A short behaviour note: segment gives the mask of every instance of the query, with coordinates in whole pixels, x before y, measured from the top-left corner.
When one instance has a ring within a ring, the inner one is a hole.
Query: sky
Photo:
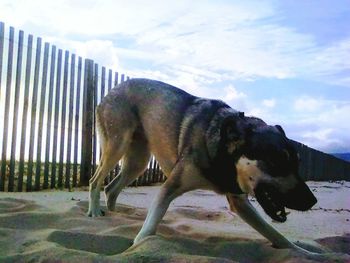
[[[155,0],[146,1],[136,0],[123,1],[119,0],[0,0],[0,21],[37,36],[41,36],[44,40],[108,67],[132,77],[145,77],[164,81],[198,96],[223,100],[237,110],[244,111],[246,115],[260,117],[270,125],[281,124],[288,137],[325,152],[350,152],[350,0],[327,1],[323,0],[291,1],[237,1],[221,0],[217,1]]]

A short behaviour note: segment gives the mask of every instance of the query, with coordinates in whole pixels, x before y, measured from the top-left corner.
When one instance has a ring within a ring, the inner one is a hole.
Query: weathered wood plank
[[[0,85],[2,82],[2,77],[3,59],[3,55],[5,36],[5,26],[3,22],[0,22]],[[2,169],[3,164],[5,165],[5,169],[4,170],[6,171],[6,161],[1,161],[5,159],[1,159],[0,162],[1,163],[0,170],[0,191],[2,191],[4,190],[5,178],[5,174],[6,172],[3,172],[3,167]],[[1,98],[1,87],[0,89],[0,100]],[[3,158],[2,154],[1,155]]]
[[[9,113],[10,109],[10,105],[12,85],[12,72],[13,60],[14,38],[14,28],[10,26],[9,39],[8,56],[7,69],[6,92],[5,98],[4,121],[2,153],[1,161],[0,178],[0,191],[4,191],[5,186],[6,170],[7,151],[8,133]]]
[[[82,59],[80,56],[78,59],[78,69],[77,82],[75,100],[75,114],[74,125],[75,129],[74,140],[74,156],[73,175],[73,187],[77,187],[78,164],[78,157],[79,131],[80,110],[80,95],[81,85]]]
[[[99,104],[105,95],[106,77],[106,69],[103,65],[101,75],[101,84],[100,99],[98,100],[98,104]]]
[[[105,93],[107,93],[111,90],[112,86],[112,71],[113,70],[109,69],[108,74],[108,85],[107,92]]]
[[[115,72],[114,75],[114,86],[113,87],[117,86],[119,84],[119,80],[117,79],[119,79],[118,74],[118,72]]]
[[[36,167],[35,178],[35,189],[36,191],[40,190],[41,182],[41,160],[43,129],[43,119],[44,115],[46,98],[47,82],[48,67],[49,49],[50,46],[49,43],[45,43],[43,61],[42,78],[39,107],[39,116],[37,134],[38,134],[37,145]]]
[[[71,159],[72,138],[73,117],[74,91],[75,71],[75,54],[71,55],[70,86],[69,102],[68,111],[68,122],[67,153],[66,163],[65,180],[65,188],[70,188],[70,179]]]
[[[98,102],[98,81],[99,77],[98,72],[98,65],[96,62],[94,65],[94,82],[93,101],[93,128],[92,132],[93,140],[93,147],[92,152],[93,150],[92,161],[92,174],[94,174],[96,170],[97,150],[97,142],[96,125],[96,121],[95,110],[97,106]]]
[[[63,186],[63,174],[65,145],[65,141],[66,129],[65,130],[66,122],[66,111],[67,101],[68,79],[68,75],[69,55],[69,51],[65,51],[64,70],[63,80],[62,93],[62,99],[61,103],[62,107],[61,109],[60,136],[60,151],[59,160],[58,177],[57,185],[60,190]]]
[[[111,180],[116,176],[118,175],[119,171],[119,161],[115,168],[111,171],[109,177],[110,175],[110,180]],[[116,87],[118,84],[119,83],[118,76],[119,75],[118,72],[114,72],[114,82],[113,87],[111,87],[112,88]],[[109,87],[109,91],[110,91],[110,87]]]
[[[55,102],[54,121],[53,128],[54,126],[53,137],[53,141],[52,158],[51,173],[51,177],[50,188],[55,188],[56,186],[56,163],[57,151],[58,131],[59,119],[60,99],[61,79],[62,57],[62,50],[60,49],[58,50],[57,69],[56,79],[55,96]]]
[[[3,22],[0,22],[0,73],[2,73],[3,62],[3,58],[4,42],[5,38],[4,35],[5,31],[5,27]],[[2,74],[0,74],[0,83],[2,83]],[[1,97],[1,93],[0,95]]]
[[[44,177],[43,189],[47,189],[49,186],[50,165],[50,161],[51,139],[52,133],[51,129],[53,113],[53,108],[55,108],[55,105],[53,104],[54,94],[54,79],[55,75],[56,53],[56,46],[52,46],[51,49],[51,53],[50,74],[49,89],[48,98],[48,102],[47,123],[46,144],[45,153]]]
[[[27,47],[26,66],[25,78],[24,93],[24,98],[21,124],[22,122],[21,129],[20,150],[19,167],[18,182],[17,191],[19,192],[23,191],[23,186],[24,164],[25,149],[26,141],[26,135],[28,119],[28,108],[29,94],[31,75],[32,58],[32,54],[33,36],[29,34],[28,39]]]
[[[16,74],[15,83],[14,104],[13,115],[12,132],[11,151],[10,159],[9,174],[8,191],[13,193],[14,189],[15,169],[17,139],[18,113],[21,82],[22,66],[23,48],[23,44],[24,32],[21,30],[19,33],[18,43],[17,56]]]
[[[41,46],[42,40],[41,38],[37,38],[37,43],[36,52],[35,63],[34,76],[33,93],[31,103],[31,113],[30,134],[29,136],[30,140],[29,149],[28,166],[27,179],[26,190],[31,192],[32,188],[32,183],[33,167],[34,143],[34,138],[36,122],[37,99],[38,91],[39,75],[41,60]]]
[[[93,106],[94,80],[93,82],[94,62],[89,59],[85,59],[84,80],[83,112],[82,129],[81,158],[82,158],[81,162],[80,185],[85,186],[89,185],[89,180],[91,176],[92,164],[91,166],[92,156],[92,140],[93,118]]]

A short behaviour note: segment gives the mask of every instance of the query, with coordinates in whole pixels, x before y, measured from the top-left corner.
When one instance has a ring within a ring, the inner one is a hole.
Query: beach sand
[[[152,200],[160,186],[127,188],[122,192],[117,201],[117,208],[115,212],[107,212],[105,217],[91,218],[86,216],[88,204],[88,191],[48,191],[25,193],[0,193],[0,262],[291,262],[350,262],[350,182],[308,182],[309,185],[318,199],[318,203],[310,211],[304,212],[290,211],[287,222],[283,223],[272,222],[264,213],[256,201],[252,200],[253,204],[268,222],[290,239],[312,249],[322,248],[329,252],[317,259],[308,258],[290,249],[276,249],[264,238],[228,209],[226,198],[209,191],[198,190],[186,194],[174,200],[158,229],[157,235],[149,237],[136,246],[131,246],[133,239],[141,227]],[[101,193],[101,203],[104,207],[104,195]]]

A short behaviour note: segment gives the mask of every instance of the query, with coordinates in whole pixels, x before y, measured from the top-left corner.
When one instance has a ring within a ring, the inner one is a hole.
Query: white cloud
[[[93,58],[95,62],[99,64],[108,68],[117,69],[119,70],[121,67],[119,57],[119,53],[118,49],[114,47],[112,41],[106,40],[99,40],[79,41],[75,41],[67,40],[62,38],[54,37],[48,37],[44,40],[56,45],[60,48],[66,49],[75,54],[84,58]]]
[[[246,94],[242,92],[237,90],[233,85],[229,85],[224,88],[224,95],[220,98],[223,100],[230,103],[236,101],[241,100],[245,98],[246,98]]]
[[[302,105],[309,109],[304,111],[295,111],[293,119],[285,117],[282,123],[290,137],[311,147],[327,152],[347,152],[350,148],[350,127],[349,123],[350,103],[349,101],[336,101],[319,98],[317,102],[310,100],[311,106],[306,106],[304,99]]]
[[[350,70],[350,61],[343,58],[350,57],[350,38],[341,40],[330,45],[318,46],[313,37],[281,24],[275,19],[278,15],[273,2],[249,1],[229,3],[222,2],[202,1],[189,2],[184,0],[169,2],[160,0],[148,1],[146,5],[142,0],[127,1],[99,0],[77,1],[59,0],[55,1],[35,0],[31,1],[19,0],[2,0],[0,4],[0,17],[10,24],[20,27],[32,25],[47,37],[63,37],[77,40],[82,38],[95,39],[112,36],[117,34],[127,36],[134,42],[132,46],[118,50],[121,56],[143,60],[147,59],[159,67],[166,67],[185,64],[190,67],[218,73],[225,72],[233,79],[252,79],[262,77],[283,79],[298,76],[325,81],[335,81],[342,85],[350,84],[346,76],[332,78],[332,75],[345,70]],[[90,49],[89,57],[96,54]],[[112,43],[116,49],[118,43]],[[107,47],[106,53],[111,50]]]
[[[262,105],[266,107],[271,108],[275,107],[276,103],[276,100],[274,99],[266,99],[262,101]]]
[[[319,48],[315,54],[313,54],[313,58],[309,62],[309,68],[315,68],[314,71],[315,74],[324,75],[328,75],[333,73],[339,71],[346,69],[350,70],[350,59],[345,59],[350,57],[350,38],[346,38],[341,40],[323,48]]]
[[[308,111],[306,112],[316,111],[320,109],[323,105],[325,102],[324,100],[307,97],[305,97],[307,96],[296,99],[294,102],[294,108],[296,111],[303,112]]]
[[[313,131],[308,131],[304,133],[302,133],[301,137],[308,139],[319,140],[324,140],[322,141],[329,139],[329,137],[334,130],[335,129],[329,128],[323,128],[325,129],[320,129]]]
[[[301,136],[301,141],[305,144],[327,152],[331,151],[332,152],[341,152],[346,151],[346,146],[343,141],[344,137],[339,136],[339,135],[334,129],[326,127],[327,128],[319,128],[315,130],[311,130],[301,133],[300,138]]]

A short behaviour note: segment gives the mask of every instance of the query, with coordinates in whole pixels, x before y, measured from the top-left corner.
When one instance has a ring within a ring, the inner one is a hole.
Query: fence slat
[[[100,102],[103,98],[105,94],[105,88],[106,72],[106,68],[104,67],[102,67],[101,80],[101,84],[100,99],[98,102]]]
[[[91,175],[92,147],[93,112],[93,101],[94,85],[93,81],[94,63],[91,59],[85,59],[84,82],[83,110],[82,135],[82,140],[81,155],[82,159],[81,162],[80,185],[85,186],[89,184],[89,180]]]
[[[119,77],[119,73],[117,72],[115,72],[114,75],[114,86],[113,87],[117,86],[119,83],[119,79],[118,81]]]
[[[98,71],[98,65],[96,62],[94,65],[94,82],[93,101],[93,129],[92,133],[93,139],[93,147],[92,152],[93,150],[92,161],[92,174],[95,173],[96,169],[97,148],[96,127],[95,109],[96,109],[98,102],[98,78],[99,80]]]
[[[26,134],[27,127],[28,109],[29,92],[30,86],[31,73],[32,57],[32,52],[33,36],[29,34],[28,39],[27,49],[26,66],[24,94],[24,101],[22,115],[22,122],[21,137],[20,154],[19,165],[18,184],[17,191],[21,192],[23,189],[23,185],[24,165],[24,161]]]
[[[18,43],[17,58],[16,73],[14,101],[13,117],[12,130],[11,153],[10,159],[9,174],[8,191],[13,193],[14,189],[15,169],[15,160],[17,139],[18,109],[19,105],[20,90],[21,80],[22,68],[23,46],[23,42],[24,32],[21,30],[19,33]]]
[[[54,119],[54,123],[53,128],[54,126],[53,139],[52,161],[51,170],[51,179],[50,188],[55,188],[56,184],[56,167],[57,147],[58,135],[59,115],[60,95],[61,79],[62,57],[62,51],[60,48],[58,51],[57,68],[55,94],[55,106]]]
[[[2,82],[2,75],[3,59],[4,42],[5,39],[4,36],[5,31],[4,33],[4,31],[5,27],[3,22],[0,22],[0,85]],[[1,91],[0,93],[0,100],[1,98]]]
[[[0,86],[2,82],[2,77],[3,59],[4,42],[5,38],[4,39],[5,31],[5,27],[3,22],[0,22]],[[5,163],[5,171],[6,169],[6,161],[1,161],[5,159],[1,159],[0,176],[0,191],[3,191],[5,182],[5,172],[3,173],[2,165]],[[0,101],[1,99],[1,85],[0,87]],[[1,155],[2,157],[2,153],[1,151]]]
[[[38,136],[37,145],[36,168],[35,179],[35,189],[36,191],[40,190],[41,168],[41,155],[42,149],[43,120],[45,108],[47,79],[48,68],[49,48],[49,43],[45,43],[44,52],[44,56],[42,74],[42,79],[40,95],[40,102],[38,126],[37,132]]]
[[[78,163],[78,149],[79,135],[78,137],[79,131],[79,123],[80,117],[79,119],[80,113],[80,99],[81,79],[82,59],[80,56],[78,59],[78,70],[77,83],[75,101],[76,101],[75,110],[75,131],[74,140],[75,138],[74,145],[74,155],[73,176],[73,187],[76,187],[77,185]]]
[[[116,169],[114,169],[110,172],[110,176],[112,180],[115,176],[119,175],[118,174],[120,169],[119,164],[121,162],[118,162],[115,168]],[[116,72],[114,74],[114,86],[112,88],[116,87],[119,83],[119,74],[120,73]],[[136,179],[135,181],[135,185],[137,185]]]
[[[58,188],[62,188],[63,186],[63,164],[64,160],[65,144],[65,138],[66,130],[65,132],[66,118],[67,94],[68,86],[68,70],[69,56],[69,52],[65,51],[64,71],[63,80],[62,95],[62,99],[61,104],[62,102],[61,117],[61,129],[60,134],[61,132],[60,143],[60,152],[59,161],[58,182]]]
[[[71,151],[72,146],[71,148],[72,142],[71,144],[72,136],[73,116],[74,89],[75,67],[75,54],[71,54],[71,58],[70,85],[69,101],[68,110],[68,125],[67,146],[67,156],[66,161],[65,182],[65,186],[66,188],[70,188],[70,181]]]
[[[27,192],[32,190],[32,185],[33,165],[34,143],[34,138],[36,122],[37,97],[38,90],[39,74],[40,65],[41,49],[41,45],[42,41],[41,38],[37,38],[36,56],[35,60],[34,81],[33,88],[33,92],[31,104],[31,114],[30,135],[29,134],[30,140],[29,149],[28,168],[27,181],[26,188]]]
[[[44,176],[44,178],[43,189],[47,189],[49,185],[49,177],[50,161],[51,139],[51,135],[52,115],[53,111],[52,110],[55,105],[53,105],[54,89],[55,66],[56,58],[56,46],[53,45],[51,48],[50,79],[49,85],[48,102],[47,124],[46,142],[45,155]]]
[[[104,95],[105,97],[106,93],[107,93],[111,90],[112,86],[112,71],[113,70],[109,69],[108,74],[108,84],[107,91]]]
[[[7,151],[8,129],[9,116],[10,104],[11,95],[12,75],[13,54],[14,44],[14,28],[10,26],[9,41],[8,56],[7,73],[6,90],[4,119],[4,123],[2,152],[1,164],[0,177],[0,191],[4,191],[5,185],[6,171]]]

